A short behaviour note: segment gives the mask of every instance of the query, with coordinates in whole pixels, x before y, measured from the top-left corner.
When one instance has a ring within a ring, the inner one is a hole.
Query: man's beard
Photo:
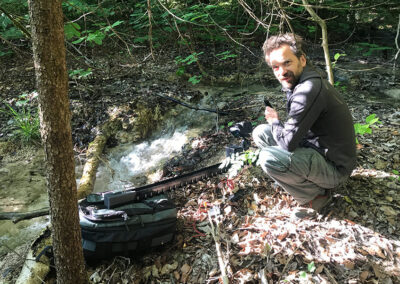
[[[295,74],[291,71],[287,71],[287,73],[285,75],[283,80],[281,80],[281,85],[286,88],[291,89],[292,89],[297,85],[300,76],[295,76]],[[287,79],[289,80],[284,80]]]

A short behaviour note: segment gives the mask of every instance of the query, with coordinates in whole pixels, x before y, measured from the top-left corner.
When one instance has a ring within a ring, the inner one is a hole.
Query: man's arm
[[[289,107],[288,120],[283,124],[275,116],[276,111],[268,111],[268,120],[266,115],[267,122],[272,125],[272,133],[277,144],[284,149],[291,152],[295,150],[299,145],[301,141],[305,138],[307,133],[318,118],[323,110],[323,103],[322,98],[319,94],[321,89],[321,80],[308,80],[297,87],[289,99]]]

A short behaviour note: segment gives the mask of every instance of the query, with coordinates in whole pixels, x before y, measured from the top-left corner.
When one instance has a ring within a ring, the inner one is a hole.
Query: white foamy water
[[[160,171],[164,163],[181,152],[183,146],[188,142],[190,138],[197,136],[204,130],[214,126],[215,118],[215,114],[207,112],[196,112],[182,107],[181,113],[171,118],[164,121],[160,131],[147,141],[137,144],[130,144],[120,145],[110,150],[107,159],[99,168],[96,177],[96,181],[94,189],[95,192],[102,192],[112,190],[123,190],[127,187],[132,186],[139,186],[156,181],[161,176]]]
[[[104,165],[100,166],[96,178],[95,191],[100,192],[110,190],[122,190],[127,186],[136,186],[147,182],[146,176],[150,173],[155,171],[162,166],[162,163],[180,152],[185,143],[188,142],[187,131],[175,131],[172,136],[168,135],[138,144],[122,145],[112,149],[108,159],[108,165]]]

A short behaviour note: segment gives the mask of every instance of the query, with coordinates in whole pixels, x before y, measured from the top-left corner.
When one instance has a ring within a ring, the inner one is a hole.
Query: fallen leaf
[[[281,242],[282,241],[287,237],[288,233],[287,231],[283,233],[278,236],[278,238]]]
[[[354,269],[355,265],[355,263],[349,260],[346,260],[344,263],[344,265],[347,269],[352,270]]]
[[[176,280],[179,280],[181,276],[180,275],[178,271],[174,271],[174,276]]]
[[[393,200],[393,197],[389,196],[385,196],[385,199],[390,202],[394,201]]]
[[[166,264],[162,267],[161,271],[161,275],[169,274],[170,273],[175,270],[178,266],[178,262],[174,262],[171,264]]]
[[[377,264],[376,263],[372,263],[372,265],[374,272],[375,276],[379,278],[384,278],[386,276],[382,271],[381,267]]]
[[[358,248],[357,251],[363,255],[364,256],[366,256],[370,254],[366,251],[362,249]]]
[[[320,265],[320,267],[319,265],[315,271],[315,275],[316,273],[317,275],[321,273],[323,271],[324,267],[324,265]]]
[[[153,265],[152,267],[152,271],[151,273],[153,277],[158,278],[159,276],[159,272],[157,267],[155,266],[157,265]]]
[[[365,282],[369,276],[369,271],[365,271],[361,272],[359,277],[360,277],[361,282]]]
[[[381,249],[381,248],[376,245],[371,245],[369,246],[365,246],[362,248],[370,254],[370,255],[377,256],[383,259],[386,259],[386,257],[383,253]]]
[[[343,197],[346,202],[350,204],[353,204],[352,200],[347,196],[345,196]]]
[[[191,267],[187,264],[185,263],[181,268],[181,272],[185,274],[186,274],[190,271]]]
[[[399,213],[392,208],[393,207],[387,206],[383,205],[385,206],[381,206],[380,209],[382,211],[386,214],[384,215],[391,216],[397,216],[398,214]]]
[[[185,263],[181,268],[182,276],[181,274],[180,282],[185,283],[187,282],[188,276],[189,276],[191,271],[191,267],[187,264]]]

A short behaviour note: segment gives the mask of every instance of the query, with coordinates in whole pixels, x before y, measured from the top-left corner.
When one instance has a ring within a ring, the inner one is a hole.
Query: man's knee
[[[283,150],[276,146],[271,146],[266,149],[264,149],[260,152],[258,161],[263,170],[270,176],[279,175],[285,172],[287,172],[290,165],[290,159],[287,152]]]
[[[252,133],[253,140],[257,146],[261,148],[269,145],[269,137],[271,134],[271,126],[267,124],[261,124],[254,128],[254,129]]]

